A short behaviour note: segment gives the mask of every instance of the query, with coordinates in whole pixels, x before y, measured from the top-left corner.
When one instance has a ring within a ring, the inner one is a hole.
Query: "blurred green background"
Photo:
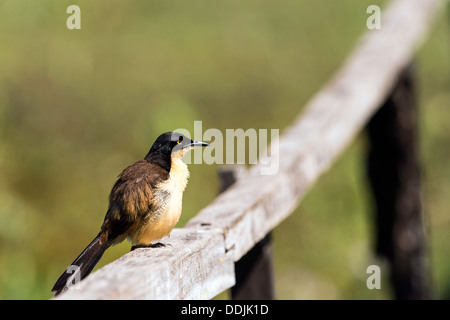
[[[203,120],[203,129],[276,128],[282,133],[305,104],[337,70],[366,28],[366,8],[372,4],[385,5],[387,1],[365,0],[250,0],[244,1],[90,0],[0,0],[0,299],[47,299],[56,279],[98,232],[107,208],[107,197],[117,175],[129,164],[144,157],[159,133],[179,128],[193,129],[194,120]],[[277,299],[392,299],[383,262],[373,256],[371,197],[365,176],[365,137],[362,133],[309,192],[294,213],[273,232]],[[421,141],[425,209],[428,216],[429,242],[434,292],[437,298],[450,298],[450,217],[448,213],[450,186],[450,134],[448,123],[450,119],[450,26],[448,13],[443,9],[418,57]],[[178,228],[215,198],[218,189],[217,165],[190,165],[191,177],[184,199],[184,209]],[[382,265],[382,290],[367,290],[365,269],[372,264]],[[71,3],[81,6],[82,30],[68,30],[66,9]],[[130,244],[124,243],[108,250],[98,268],[129,251]]]

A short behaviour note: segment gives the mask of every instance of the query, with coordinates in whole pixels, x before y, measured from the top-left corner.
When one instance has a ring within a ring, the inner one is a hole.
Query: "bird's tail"
[[[95,239],[91,242],[75,260],[66,270],[60,277],[55,284],[52,290],[53,294],[57,295],[64,291],[69,287],[74,284],[80,281],[84,278],[90,273],[101,258],[106,249],[108,249],[111,245],[109,241],[102,243],[100,241],[100,232]]]

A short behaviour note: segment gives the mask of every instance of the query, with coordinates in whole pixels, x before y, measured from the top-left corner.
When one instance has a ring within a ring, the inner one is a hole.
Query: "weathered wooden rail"
[[[397,298],[430,298],[427,264],[420,197],[414,94],[410,66],[416,50],[423,40],[443,0],[394,0],[382,12],[382,30],[368,30],[343,66],[331,80],[306,106],[301,114],[282,135],[277,146],[280,154],[278,174],[261,176],[259,165],[231,176],[231,181],[225,185],[227,189],[182,228],[174,229],[169,238],[163,241],[169,246],[156,249],[138,249],[103,267],[56,298],[58,299],[209,299],[232,286],[232,298],[273,298],[271,263],[270,231],[292,212],[308,189],[356,135],[368,125],[370,145],[369,174],[377,203],[378,239],[377,250],[391,261],[393,283]]]

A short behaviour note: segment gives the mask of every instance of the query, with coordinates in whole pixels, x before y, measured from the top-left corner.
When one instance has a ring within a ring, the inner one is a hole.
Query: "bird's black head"
[[[180,158],[188,151],[194,147],[200,146],[201,147],[208,146],[209,144],[204,142],[198,141],[193,140],[187,137],[182,134],[175,132],[167,132],[160,135],[155,141],[145,159],[149,160],[157,160],[167,163],[170,170],[170,165],[172,158]]]

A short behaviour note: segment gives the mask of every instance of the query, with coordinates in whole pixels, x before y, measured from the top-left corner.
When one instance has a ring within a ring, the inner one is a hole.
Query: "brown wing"
[[[127,236],[128,232],[149,212],[154,195],[152,189],[160,182],[168,178],[168,171],[158,165],[145,160],[141,160],[126,168],[119,176],[111,191],[109,198],[109,206],[101,231],[101,242],[109,241],[116,243],[123,241]]]

